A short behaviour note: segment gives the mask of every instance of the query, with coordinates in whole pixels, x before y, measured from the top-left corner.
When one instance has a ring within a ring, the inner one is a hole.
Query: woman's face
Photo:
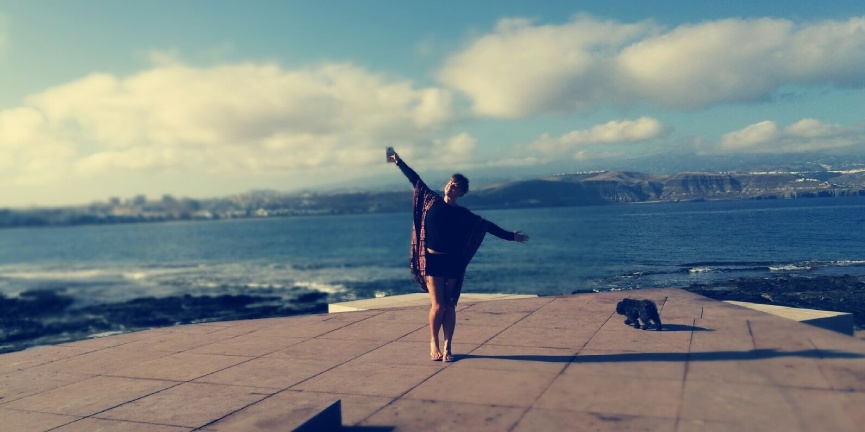
[[[460,187],[458,183],[457,183],[452,177],[446,185],[445,184],[444,191],[445,195],[451,198],[458,198],[464,195],[465,193]]]

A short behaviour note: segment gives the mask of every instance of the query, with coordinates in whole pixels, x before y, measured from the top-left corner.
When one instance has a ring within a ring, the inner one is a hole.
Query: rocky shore
[[[845,275],[836,277],[824,276],[777,276],[769,278],[737,279],[722,283],[703,285],[692,285],[685,290],[711,298],[724,301],[729,300],[791,307],[853,313],[856,331],[865,330],[865,282],[854,276]]]
[[[55,344],[114,334],[176,325],[207,322],[280,317],[302,314],[327,312],[326,294],[313,291],[300,292],[289,300],[279,296],[256,295],[182,296],[137,298],[125,302],[98,304],[80,308],[74,306],[75,299],[61,290],[35,290],[24,292],[16,297],[8,297],[0,293],[0,354],[26,349],[34,346]]]

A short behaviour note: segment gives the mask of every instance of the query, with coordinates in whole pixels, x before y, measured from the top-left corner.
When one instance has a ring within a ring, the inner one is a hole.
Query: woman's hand
[[[393,163],[396,164],[400,161],[398,154],[394,151],[388,155],[389,160]]]
[[[527,242],[529,240],[529,236],[521,233],[520,231],[515,231],[514,234],[514,240],[521,243]]]

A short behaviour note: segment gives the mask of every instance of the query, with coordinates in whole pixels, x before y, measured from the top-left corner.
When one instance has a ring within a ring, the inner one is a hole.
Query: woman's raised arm
[[[396,164],[412,184],[415,187],[421,180],[418,174],[412,169],[403,161],[401,159],[395,151],[389,155],[389,160]]]

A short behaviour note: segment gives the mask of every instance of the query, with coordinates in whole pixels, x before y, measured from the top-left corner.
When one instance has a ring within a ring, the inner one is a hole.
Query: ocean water
[[[528,243],[519,244],[488,236],[469,268],[464,287],[465,292],[496,292],[548,295],[567,294],[580,290],[613,290],[684,286],[776,275],[865,275],[865,197],[782,200],[668,203],[582,207],[476,211],[507,230],[520,230],[532,237]],[[75,299],[75,306],[122,302],[143,297],[240,294],[278,296],[289,302],[307,292],[321,293],[330,302],[418,292],[407,267],[411,217],[409,213],[302,217],[149,224],[0,229],[0,292],[11,298],[30,290],[59,290]]]

